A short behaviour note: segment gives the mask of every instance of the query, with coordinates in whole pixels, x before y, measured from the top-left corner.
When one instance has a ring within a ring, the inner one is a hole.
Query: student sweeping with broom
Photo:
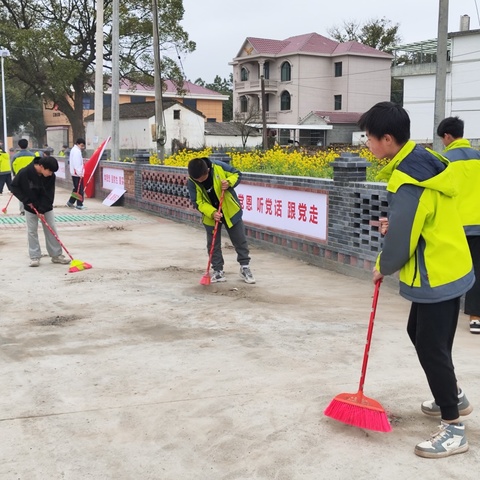
[[[243,212],[236,194],[234,188],[241,181],[241,172],[224,162],[214,161],[202,157],[191,160],[188,165],[188,171],[189,177],[187,185],[192,203],[203,215],[202,219],[207,235],[207,250],[210,254],[211,265],[214,270],[208,283],[225,282],[226,280],[223,269],[224,261],[221,245],[221,226],[225,227],[237,254],[237,260],[240,265],[240,276],[247,284],[255,284],[255,279],[249,267],[250,260],[248,244],[245,233],[245,228],[242,218]]]
[[[43,216],[48,225],[55,231],[55,220],[53,210],[53,205],[55,190],[55,173],[58,169],[58,161],[53,157],[48,156],[44,157],[35,157],[31,163],[19,171],[12,181],[11,188],[12,193],[23,203],[25,210],[25,218],[27,226],[28,245],[31,268],[40,266],[41,250],[38,235],[38,227],[39,219],[37,213]],[[47,251],[53,263],[60,264],[67,264],[71,261],[62,254],[62,247],[47,227],[43,224]]]
[[[376,179],[387,181],[388,201],[388,227],[382,251],[379,255],[373,273],[374,284],[385,276],[399,271],[400,294],[412,302],[407,328],[408,334],[415,348],[421,365],[426,375],[434,400],[422,403],[422,410],[425,414],[442,416],[439,430],[427,440],[416,445],[414,452],[421,457],[437,458],[465,452],[468,448],[464,425],[460,421],[460,415],[469,414],[473,410],[463,392],[458,389],[452,358],[452,349],[459,314],[460,298],[474,284],[474,276],[469,248],[455,204],[456,189],[449,163],[445,158],[410,141],[410,120],[406,111],[401,107],[390,102],[380,102],[361,116],[359,123],[360,128],[366,131],[368,148],[378,159],[387,158],[392,160],[381,171]]]

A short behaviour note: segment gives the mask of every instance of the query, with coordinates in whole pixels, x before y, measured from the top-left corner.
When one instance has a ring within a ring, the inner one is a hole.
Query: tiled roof
[[[240,127],[238,124],[227,122],[206,122],[204,130],[206,135],[231,136],[241,136],[241,132]],[[261,136],[257,129],[250,128],[249,136]]]
[[[125,103],[119,105],[119,115],[120,119],[127,119],[150,118],[155,116],[155,101],[150,102],[136,103]],[[174,100],[167,100],[163,99],[163,109],[166,110],[175,105],[179,105],[202,116],[201,112],[184,105],[181,103]],[[111,107],[105,107],[103,110],[103,120],[111,120]],[[85,121],[93,121],[95,117],[93,113],[85,117]]]
[[[186,80],[183,85],[183,89],[188,93],[194,95],[221,96],[222,94],[218,92],[208,89],[202,86],[198,85]],[[154,92],[154,87],[150,85],[139,84],[135,84],[127,80],[123,79],[120,83],[120,89],[138,92],[147,92],[151,93]],[[170,80],[163,80],[166,87],[165,93],[177,94],[177,89],[174,83]]]
[[[392,58],[392,55],[378,50],[369,46],[353,41],[343,43],[339,43],[333,53],[335,55],[345,54],[349,53],[365,55],[370,55],[381,56],[387,58]]]
[[[314,111],[313,114],[324,119],[327,124],[357,124],[362,114],[363,113],[353,112],[340,112],[336,111],[332,112],[324,111]]]
[[[283,55],[297,53],[313,53],[327,55],[350,54],[355,54],[372,55],[391,59],[391,55],[368,46],[355,42],[340,43],[336,41],[315,33],[310,33],[291,37],[284,40],[279,40],[250,37],[246,39],[255,50],[254,54],[267,55]]]

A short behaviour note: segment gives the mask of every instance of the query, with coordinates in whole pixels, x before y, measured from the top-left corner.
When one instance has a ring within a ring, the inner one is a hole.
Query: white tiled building
[[[465,123],[465,136],[475,145],[480,146],[480,29],[450,33],[448,43],[448,60],[447,68],[445,116],[459,116]],[[403,52],[416,52],[418,58],[424,56],[426,60],[433,58],[433,62],[421,62],[394,67],[391,72],[394,77],[404,79],[404,97],[403,104],[411,119],[411,138],[417,142],[431,143],[434,135],[434,109],[436,74],[435,54],[436,50],[436,39],[398,47],[397,55]]]

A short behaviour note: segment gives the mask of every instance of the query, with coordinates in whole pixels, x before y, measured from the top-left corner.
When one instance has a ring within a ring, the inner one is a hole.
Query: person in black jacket
[[[35,209],[43,216],[47,224],[56,232],[53,205],[55,190],[55,173],[58,169],[58,161],[53,157],[40,157],[36,156],[31,163],[19,171],[12,181],[11,190],[24,206],[27,228],[28,244],[31,267],[39,267],[42,254],[38,236],[38,219]],[[63,255],[61,246],[54,236],[42,221],[47,251],[53,263],[62,264],[67,264],[71,261]]]

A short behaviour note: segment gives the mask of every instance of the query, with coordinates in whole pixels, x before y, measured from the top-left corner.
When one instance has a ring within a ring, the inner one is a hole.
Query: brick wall
[[[278,188],[282,187],[327,193],[328,197],[328,219],[327,242],[320,243],[289,232],[275,231],[246,223],[247,235],[252,243],[298,258],[313,264],[349,275],[363,277],[369,276],[381,246],[381,237],[378,231],[378,218],[386,215],[387,206],[385,184],[365,182],[368,163],[360,157],[345,153],[334,161],[334,180],[302,177],[274,176],[262,174],[244,173],[242,183],[260,186],[267,185]],[[201,216],[192,206],[188,196],[186,168],[150,165],[143,162],[131,163],[111,162],[102,162],[96,174],[96,197],[105,198],[109,191],[101,189],[101,174],[103,167],[123,169],[126,192],[124,206],[201,227]]]

